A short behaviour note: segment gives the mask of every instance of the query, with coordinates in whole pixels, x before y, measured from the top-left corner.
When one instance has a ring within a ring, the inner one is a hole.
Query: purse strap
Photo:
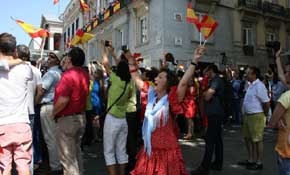
[[[109,108],[107,108],[106,113],[108,113],[113,106],[117,103],[124,94],[128,83],[127,80],[124,88],[122,92],[119,97],[115,100],[115,102],[111,104]]]

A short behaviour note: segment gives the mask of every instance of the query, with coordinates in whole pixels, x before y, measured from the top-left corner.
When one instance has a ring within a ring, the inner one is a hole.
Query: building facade
[[[187,0],[122,0],[118,1],[110,0],[87,0],[90,7],[90,12],[83,13],[79,10],[71,10],[75,14],[69,15],[67,8],[64,14],[65,27],[71,25],[66,19],[76,20],[76,17],[83,20],[83,26],[80,21],[78,26],[82,26],[84,30],[95,35],[95,38],[91,40],[83,46],[86,50],[87,58],[91,61],[96,59],[100,60],[101,56],[99,40],[111,40],[118,53],[121,49],[122,45],[126,45],[134,52],[140,52],[144,58],[144,66],[158,66],[160,58],[163,58],[165,53],[171,52],[179,64],[189,65],[194,49],[200,44],[200,36],[195,26],[186,22],[186,14]],[[248,65],[256,65],[266,71],[268,65],[273,63],[273,59],[270,59],[265,42],[270,41],[277,40],[281,42],[283,48],[289,49],[289,32],[290,28],[289,23],[289,0],[274,0],[270,1],[262,0],[195,0],[193,6],[196,13],[200,18],[207,13],[214,18],[219,24],[215,32],[207,42],[207,52],[201,64],[216,63],[220,68],[224,68],[226,65],[240,67]],[[120,2],[120,8],[115,12],[116,2]],[[68,32],[63,35],[68,37]],[[67,32],[67,27],[63,29]],[[75,0],[68,5],[70,6]],[[108,16],[106,12],[110,12]]]
[[[42,39],[43,38],[36,38],[31,40],[29,44],[29,46],[31,53],[32,59],[35,60],[39,59],[41,56],[40,57],[41,51],[41,43],[44,42],[44,49],[43,54],[44,52],[44,58],[46,57],[46,53],[50,52],[51,51],[61,51],[61,39],[63,32],[63,22],[57,17],[49,15],[42,15],[41,19],[41,23],[40,27],[46,29],[49,33],[49,37],[45,38],[43,42]]]

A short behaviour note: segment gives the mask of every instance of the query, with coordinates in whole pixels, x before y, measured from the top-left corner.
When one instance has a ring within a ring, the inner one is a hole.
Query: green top
[[[128,106],[128,99],[131,97],[132,93],[132,89],[130,88],[132,81],[129,82],[129,84],[127,84],[126,90],[122,96],[118,101],[116,104],[115,102],[119,96],[120,96],[123,91],[125,87],[126,82],[121,80],[114,72],[111,72],[110,75],[110,80],[111,84],[108,93],[108,98],[107,109],[114,103],[115,103],[108,112],[109,113],[113,115],[114,117],[119,118],[124,118],[126,117],[126,113]]]
[[[86,108],[86,110],[92,110],[91,96],[91,92],[93,87],[93,82],[94,81],[90,80],[89,91],[89,93],[87,97]]]
[[[130,84],[130,89],[132,90],[132,94],[129,99],[128,103],[127,112],[136,112],[137,110],[136,103],[137,105],[136,88],[135,84],[131,79],[129,86]]]

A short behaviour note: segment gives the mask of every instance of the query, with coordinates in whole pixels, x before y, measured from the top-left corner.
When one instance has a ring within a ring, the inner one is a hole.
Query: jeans
[[[279,175],[290,175],[290,158],[282,158],[279,154],[278,157],[278,165]]]
[[[205,138],[206,145],[205,146],[205,151],[202,163],[203,168],[210,170],[208,169],[210,169],[213,153],[215,153],[215,158],[214,163],[218,166],[222,167],[223,163],[223,149],[222,130],[222,121],[223,117],[219,116],[208,116],[208,127],[207,132]]]
[[[37,105],[35,108],[34,124],[33,129],[33,157],[34,163],[38,164],[38,163],[42,162],[43,158],[42,157],[41,143],[41,133],[42,135],[40,120],[40,105]]]

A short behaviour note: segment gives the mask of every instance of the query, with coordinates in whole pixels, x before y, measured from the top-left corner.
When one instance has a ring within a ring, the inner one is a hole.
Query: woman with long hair
[[[155,86],[149,86],[149,83],[142,80],[138,72],[138,68],[136,63],[129,50],[125,55],[129,62],[131,76],[139,90],[143,93],[147,93],[147,103],[142,103],[146,105],[145,116],[142,129],[142,134],[144,145],[139,152],[137,156],[137,162],[133,171],[131,171],[131,175],[185,175],[187,174],[182,156],[181,150],[178,142],[174,115],[183,113],[189,116],[193,115],[194,99],[190,94],[188,90],[188,83],[194,72],[194,70],[198,62],[204,51],[204,47],[198,47],[195,51],[191,64],[179,83],[176,74],[167,69],[161,69],[154,82]]]

